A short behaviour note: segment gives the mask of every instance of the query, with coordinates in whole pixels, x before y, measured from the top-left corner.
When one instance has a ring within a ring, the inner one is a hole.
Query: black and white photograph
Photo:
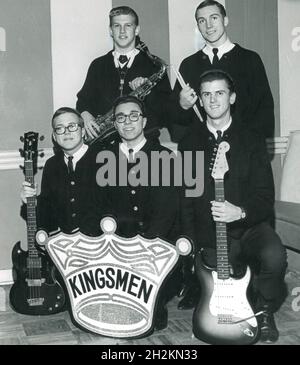
[[[199,360],[202,345],[249,346],[300,345],[300,0],[0,0],[0,261],[0,345],[11,346],[59,345],[61,349],[68,345],[90,346],[97,360]]]

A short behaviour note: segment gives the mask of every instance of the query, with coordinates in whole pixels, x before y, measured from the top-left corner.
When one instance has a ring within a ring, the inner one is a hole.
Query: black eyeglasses
[[[144,116],[143,115],[141,112],[133,111],[128,114],[120,113],[119,113],[115,115],[115,121],[120,124],[124,123],[128,117],[131,122],[137,122],[139,120],[140,116]]]
[[[79,126],[78,123],[72,123],[65,127],[63,126],[61,126],[54,128],[54,132],[58,135],[63,135],[66,131],[67,129],[69,132],[73,132],[77,131]]]

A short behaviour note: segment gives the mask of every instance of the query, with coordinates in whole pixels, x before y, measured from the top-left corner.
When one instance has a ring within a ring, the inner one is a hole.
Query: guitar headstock
[[[226,153],[230,148],[230,146],[228,142],[222,141],[224,142],[221,142],[218,148],[211,175],[215,180],[218,179],[223,179],[223,178],[225,174],[229,169],[226,157]]]
[[[37,157],[38,147],[38,140],[39,140],[38,136],[39,134],[35,132],[30,131],[23,134],[25,135],[19,139],[24,143],[23,150],[23,154],[25,161],[29,160],[33,160]]]
[[[23,143],[23,150],[21,147],[19,150],[22,157],[24,157],[24,161],[34,162],[33,165],[34,173],[36,172],[37,166],[36,161],[38,156],[43,158],[44,154],[44,153],[40,151],[38,151],[38,140],[42,141],[44,138],[44,136],[39,137],[39,134],[35,132],[30,131],[23,134],[25,135],[19,138]],[[20,166],[21,169],[24,170],[24,166]]]

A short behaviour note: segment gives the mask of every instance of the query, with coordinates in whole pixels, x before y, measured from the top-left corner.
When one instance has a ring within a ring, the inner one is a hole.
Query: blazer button
[[[72,213],[72,218],[75,218],[76,217],[76,213]]]
[[[75,185],[75,181],[71,181],[71,183],[70,181],[71,185]]]
[[[131,190],[131,194],[134,195],[136,194],[136,191],[135,190]]]
[[[134,211],[138,211],[138,207],[136,206],[134,206],[133,209]]]
[[[70,201],[71,202],[73,203],[75,200],[75,198],[71,198]]]

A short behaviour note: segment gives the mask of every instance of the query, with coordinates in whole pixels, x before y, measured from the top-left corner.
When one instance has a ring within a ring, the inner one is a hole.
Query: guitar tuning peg
[[[19,150],[21,157],[24,157],[24,150],[20,148]]]
[[[42,141],[46,138],[43,136],[44,135],[40,136],[39,140],[40,138],[40,141]]]
[[[24,142],[24,137],[22,136],[20,136],[20,141],[23,142]]]
[[[24,171],[24,166],[20,165],[19,164],[19,168],[23,171]]]

